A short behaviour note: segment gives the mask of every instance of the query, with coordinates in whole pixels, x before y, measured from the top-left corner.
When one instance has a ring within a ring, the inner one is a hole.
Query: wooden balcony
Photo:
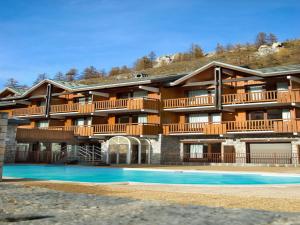
[[[300,102],[300,90],[299,90],[293,89],[295,90],[283,91],[270,91],[258,92],[246,93],[232,94],[228,94],[222,95],[222,104],[227,105],[243,104],[252,103],[276,102],[279,103],[291,103]]]
[[[23,108],[13,109],[11,114],[13,118],[14,117],[18,117],[35,116],[41,116],[45,115],[45,107],[43,106],[39,107],[33,107]]]
[[[214,104],[214,96],[202,96],[200,97],[195,97],[183,98],[165,99],[163,102],[163,108],[166,109],[185,108],[194,107],[209,106],[213,106]]]
[[[124,99],[110,100],[100,101],[94,102],[95,106],[95,110],[103,111],[107,110],[111,111],[112,110],[120,110],[125,109],[123,110],[138,111],[143,111],[147,110],[149,111],[158,112],[159,108],[159,103],[160,103],[158,99],[144,98],[138,98],[134,99]]]
[[[119,134],[124,135],[131,135],[135,136],[146,135],[157,135],[161,132],[159,124],[100,124],[98,125],[93,125],[93,131],[94,135],[115,135]]]
[[[232,133],[259,132],[288,133],[295,133],[300,132],[300,119],[296,119],[292,120],[257,120],[235,121],[227,121],[220,124],[206,123],[187,123],[167,124],[163,126],[163,135],[180,135],[191,134],[214,135],[219,135],[228,133]]]
[[[72,104],[68,104],[52,105],[50,108],[50,114],[54,114],[73,113],[71,112],[76,113],[85,114],[94,112],[94,104],[88,104],[74,103]]]
[[[75,136],[88,137],[88,136],[101,135],[107,136],[120,135],[131,135],[135,136],[146,135],[157,135],[161,133],[159,124],[95,124],[97,125],[85,126],[80,126],[58,127],[50,127],[45,129],[56,130],[62,130],[73,131]]]
[[[299,132],[300,130],[300,122],[299,118],[294,120],[256,120],[238,121],[234,121],[226,122],[226,126],[227,132],[260,132],[265,131],[265,132],[286,133],[292,133]]]
[[[210,123],[178,123],[176,124],[167,124],[163,126],[163,134],[167,135],[174,134],[197,134],[214,135],[218,135],[226,133],[226,125],[224,124]]]

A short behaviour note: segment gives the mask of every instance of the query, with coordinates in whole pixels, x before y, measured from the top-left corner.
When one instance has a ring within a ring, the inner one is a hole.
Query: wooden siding
[[[17,128],[16,139],[19,143],[26,142],[58,142],[56,143],[62,142],[73,143],[74,141],[74,135],[73,131],[68,131],[64,129],[59,130],[59,129],[50,130],[44,129],[32,128],[28,129],[24,128]]]

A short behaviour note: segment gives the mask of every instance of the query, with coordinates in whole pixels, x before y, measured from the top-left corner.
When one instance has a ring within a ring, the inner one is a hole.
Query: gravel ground
[[[123,198],[84,194],[69,193],[57,191],[36,187],[27,187],[20,185],[0,183],[0,224],[82,224],[87,224],[91,225],[96,224],[147,224],[151,225],[162,224],[191,224],[214,225],[218,224],[227,225],[235,225],[239,224],[248,225],[257,225],[261,224],[276,225],[292,225],[300,224],[300,214],[292,213],[281,213],[244,209],[232,209],[214,208],[203,206],[190,206],[166,203],[161,201],[151,201],[135,200],[127,198]]]

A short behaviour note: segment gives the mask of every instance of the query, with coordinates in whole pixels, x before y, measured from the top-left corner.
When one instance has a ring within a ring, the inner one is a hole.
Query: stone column
[[[2,179],[2,171],[4,158],[5,146],[6,136],[8,120],[8,114],[6,113],[0,113],[0,182]]]
[[[4,161],[6,163],[14,163],[17,149],[17,144],[16,137],[17,127],[18,125],[16,121],[10,120],[9,119],[7,127],[6,140],[6,145]]]

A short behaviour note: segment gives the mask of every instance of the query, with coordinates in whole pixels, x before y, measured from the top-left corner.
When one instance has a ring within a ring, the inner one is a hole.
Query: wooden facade
[[[22,96],[15,96],[8,91],[2,92],[1,101],[13,98],[17,105],[1,107],[2,111],[9,111],[11,117],[29,119],[28,125],[19,128],[17,137],[18,141],[35,141],[42,134],[42,140],[61,142],[65,140],[72,140],[80,137],[89,138],[96,138],[102,136],[110,137],[116,135],[142,136],[173,135],[210,135],[221,136],[233,133],[258,132],[289,133],[299,133],[300,99],[300,72],[291,74],[286,71],[280,74],[264,76],[264,74],[256,71],[220,64],[212,64],[190,74],[177,77],[173,79],[169,78],[153,80],[149,79],[146,84],[141,85],[137,82],[129,82],[120,87],[112,85],[103,87],[91,86],[69,89],[55,83],[45,81]],[[47,90],[49,83],[52,88],[51,94],[47,97]]]

